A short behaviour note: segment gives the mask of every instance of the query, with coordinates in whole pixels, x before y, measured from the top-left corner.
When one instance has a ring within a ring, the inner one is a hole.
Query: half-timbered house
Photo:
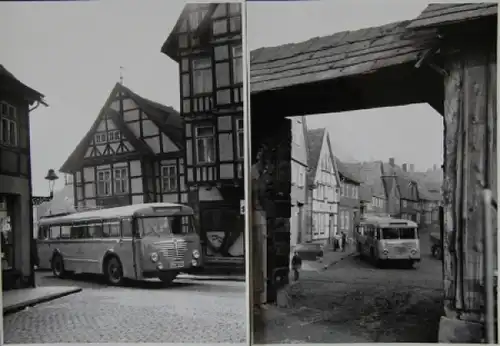
[[[34,287],[35,283],[32,259],[32,243],[33,235],[32,214],[32,190],[30,156],[30,137],[29,114],[41,104],[45,105],[42,94],[25,85],[0,64],[0,220],[1,242],[2,276],[3,289],[7,290],[15,288]]]
[[[312,192],[311,196],[312,202],[312,227],[310,236],[308,240],[311,241],[325,244],[329,244],[337,234],[338,228],[339,192],[340,179],[335,168],[335,162],[331,150],[331,145],[328,132],[324,129],[308,130],[307,136],[309,152],[308,155],[308,163],[309,167],[308,182]]]
[[[290,218],[291,247],[295,246],[303,241],[306,230],[310,225],[311,207],[308,201],[308,196],[309,190],[307,186],[307,173],[308,167],[307,158],[308,158],[306,137],[307,131],[306,121],[305,117],[292,117],[291,122],[292,139],[291,158],[291,220]]]
[[[184,144],[182,119],[174,109],[144,98],[133,92],[118,82],[114,87],[92,126],[59,170],[62,172],[73,175],[74,203],[76,208],[113,207],[132,204],[154,202],[170,202],[187,203],[187,195],[184,182]]]
[[[243,76],[242,53],[241,10],[239,3],[224,3],[220,4],[190,4],[186,5],[175,26],[160,50],[179,64],[181,114],[184,120],[185,141],[185,166],[189,200],[199,217],[201,233],[205,245],[204,250],[206,267],[244,268],[244,217],[241,212],[240,204],[244,199],[243,168],[244,145],[243,136]]]

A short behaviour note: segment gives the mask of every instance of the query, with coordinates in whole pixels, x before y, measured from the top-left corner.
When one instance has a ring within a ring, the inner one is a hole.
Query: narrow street
[[[135,282],[128,283],[125,287],[110,287],[104,284],[100,277],[78,276],[73,280],[61,280],[54,277],[48,272],[38,273],[37,281],[39,285],[78,286],[84,288],[81,292],[32,307],[20,312],[4,316],[4,343],[82,343],[93,342],[210,343],[245,343],[246,323],[245,282],[224,281],[176,280],[172,287],[163,287],[159,281]]]
[[[369,342],[437,342],[437,337],[440,317],[443,313],[442,302],[443,298],[441,262],[431,256],[427,233],[421,235],[422,262],[413,269],[405,269],[395,266],[380,269],[361,259],[355,254],[343,260],[322,272],[306,271],[302,272],[300,281],[290,289],[291,305],[288,309],[269,308],[275,316],[272,323],[267,322],[265,328],[256,334],[256,342],[261,343],[296,342],[302,343]]]

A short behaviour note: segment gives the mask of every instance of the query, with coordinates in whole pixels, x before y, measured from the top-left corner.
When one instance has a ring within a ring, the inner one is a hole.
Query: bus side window
[[[103,229],[102,224],[93,224],[88,226],[88,237],[91,238],[102,238],[103,233]]]
[[[59,226],[50,226],[50,230],[49,237],[51,239],[59,239],[60,237],[61,227]]]
[[[104,237],[120,237],[120,226],[119,221],[111,221],[113,222],[109,222],[103,223],[103,233]]]
[[[88,226],[84,224],[79,224],[81,225],[75,225],[71,228],[70,235],[71,239],[81,239],[86,237],[87,235],[88,237],[88,232],[87,230]]]
[[[121,225],[122,237],[127,238],[132,237],[132,224],[130,219],[125,219],[121,220]]]
[[[60,238],[63,239],[68,239],[70,238],[71,230],[71,226],[65,225],[63,226],[61,226],[61,234]]]
[[[40,226],[39,228],[38,235],[38,239],[40,240],[44,240],[48,239],[49,231],[49,227],[45,226]]]

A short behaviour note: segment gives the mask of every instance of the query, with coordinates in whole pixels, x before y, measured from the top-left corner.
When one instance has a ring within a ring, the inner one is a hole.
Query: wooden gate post
[[[440,320],[439,343],[481,343],[484,337],[483,325],[484,311],[484,286],[483,265],[484,251],[482,245],[482,239],[484,230],[482,196],[483,187],[491,187],[496,193],[496,44],[487,44],[483,41],[475,44],[468,42],[447,56],[446,70],[449,74],[445,77],[444,142],[444,180],[443,184],[444,214],[444,266],[445,316]]]

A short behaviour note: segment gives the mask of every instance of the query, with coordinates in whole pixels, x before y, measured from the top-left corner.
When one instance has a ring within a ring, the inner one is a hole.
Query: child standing
[[[299,277],[299,269],[301,268],[302,260],[298,254],[297,251],[294,251],[294,254],[292,258],[292,269],[294,273],[294,281],[298,281]]]

